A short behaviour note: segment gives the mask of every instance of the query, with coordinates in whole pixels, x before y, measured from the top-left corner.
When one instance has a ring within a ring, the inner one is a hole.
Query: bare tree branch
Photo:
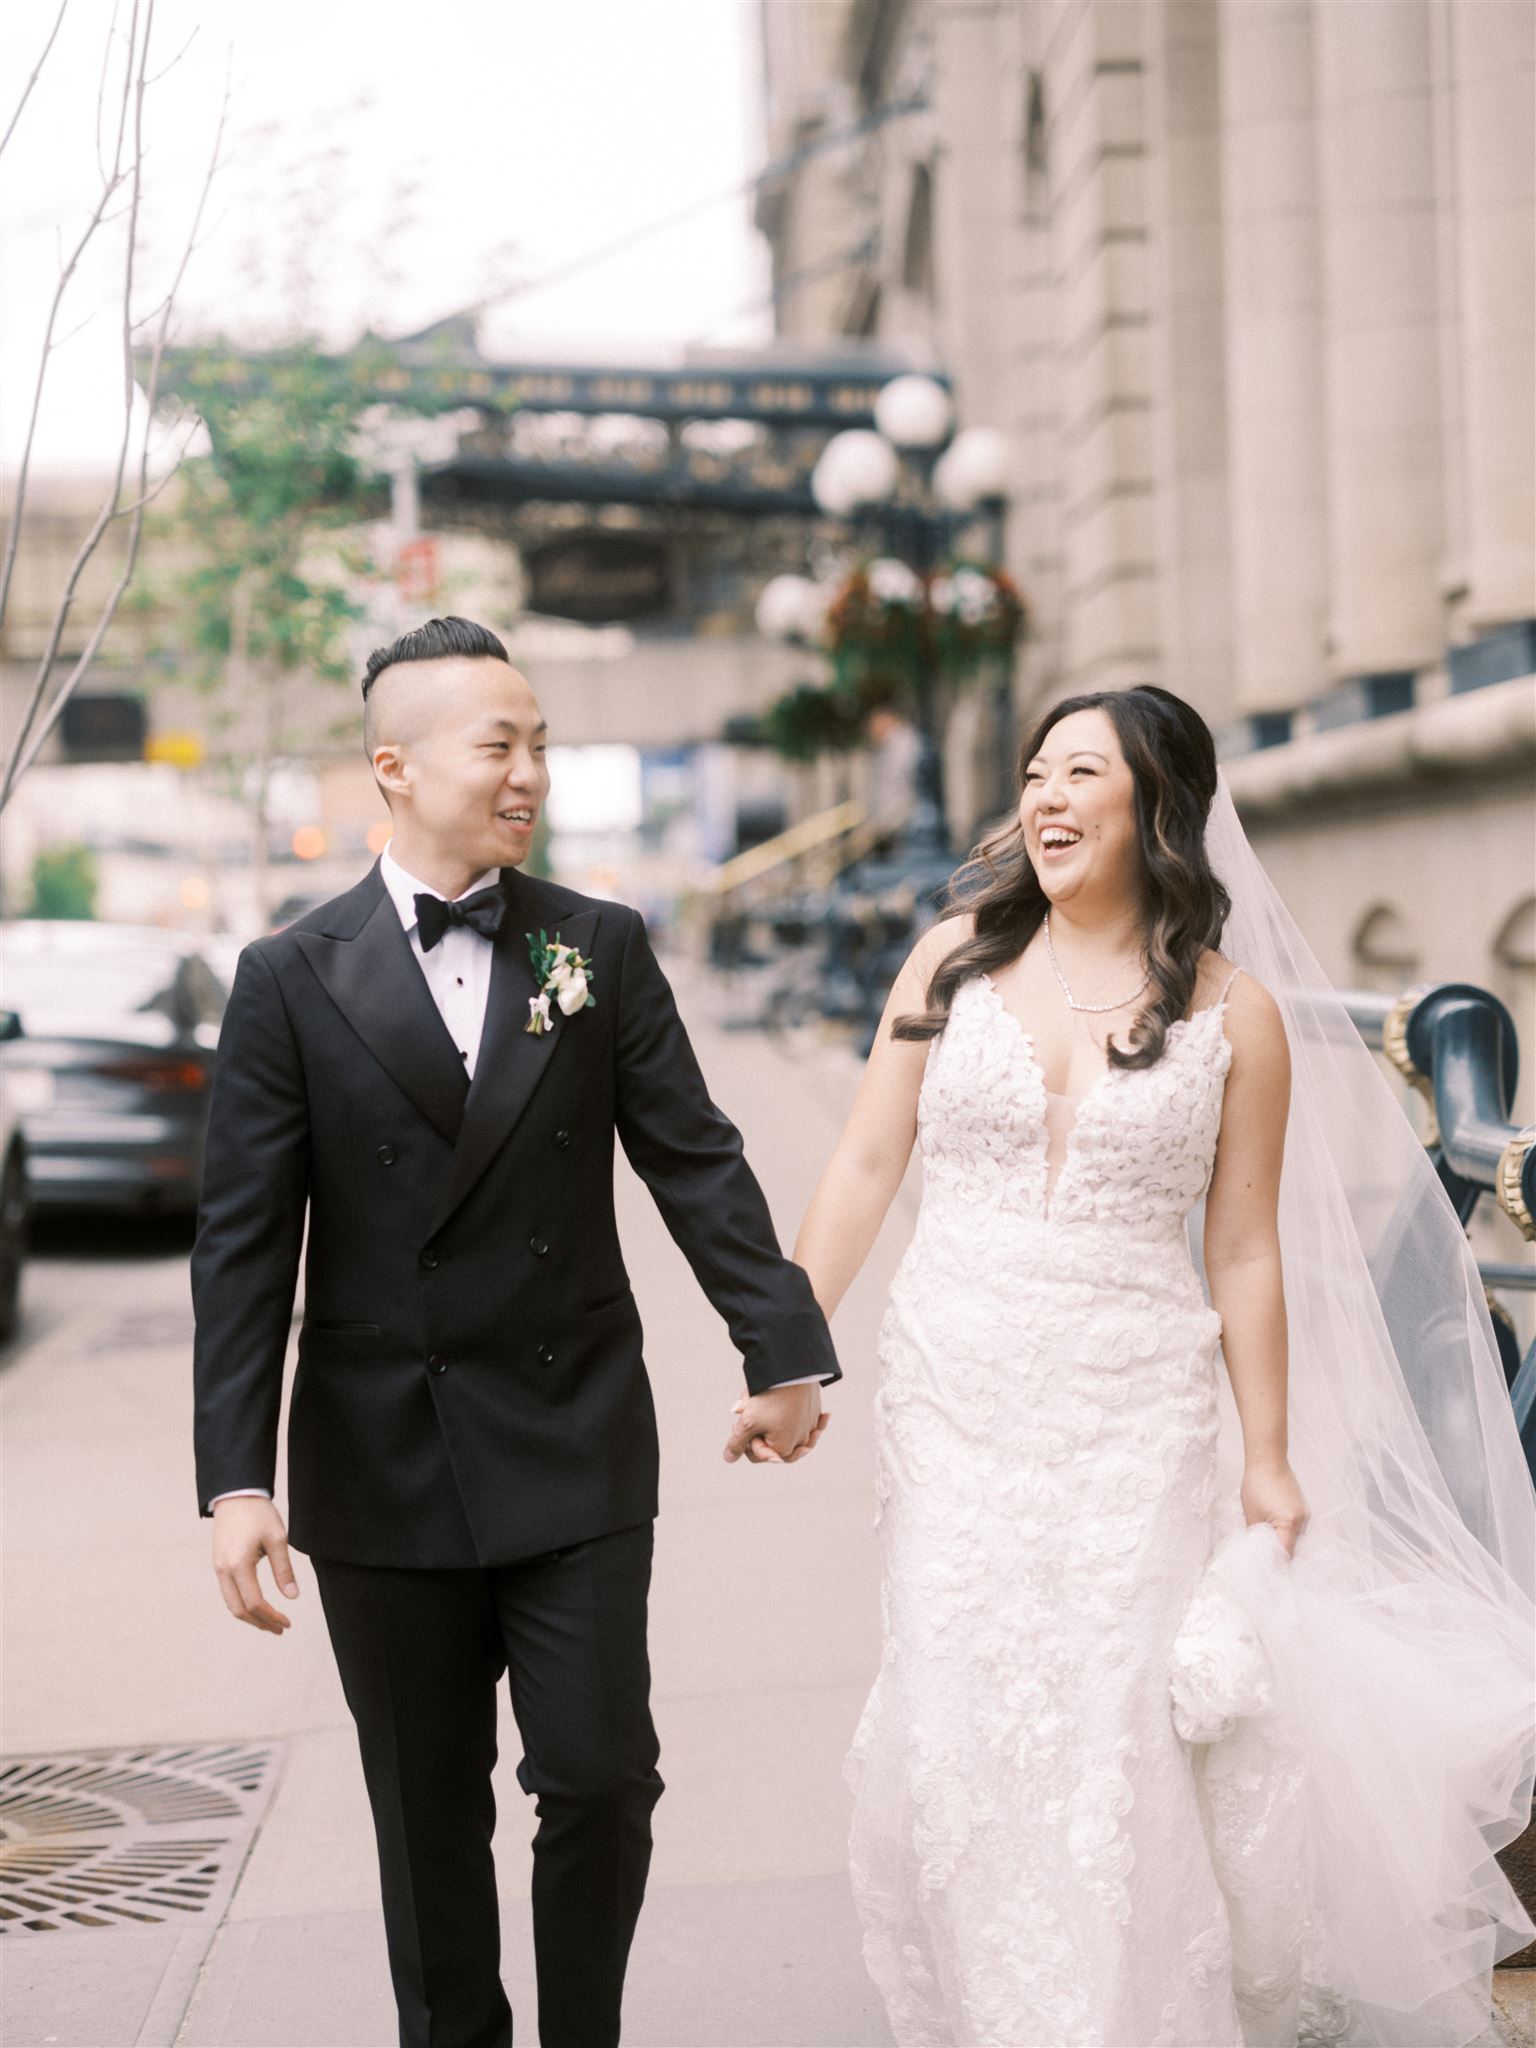
[[[63,348],[77,335],[85,330],[98,317],[94,311],[84,315],[73,327],[57,338],[55,348]]]
[[[61,0],[59,10],[42,51],[23,90],[4,133],[0,138],[0,155],[4,150],[14,132],[23,110],[33,90],[62,23],[69,0]]]
[[[130,348],[127,356],[123,428],[111,485],[76,556],[57,603],[36,678],[0,791],[0,808],[8,798],[20,771],[18,765],[42,701],[73,602],[79,579],[116,512],[121,494],[132,429],[133,372]],[[129,60],[124,73],[124,108],[119,124],[118,159],[131,113],[135,145],[128,177],[130,200],[128,228],[125,241],[124,320],[128,317],[137,252],[139,206],[142,192],[142,151],[140,145],[144,83],[154,0],[147,0],[146,28],[142,46],[138,41],[138,5],[136,0],[130,24]],[[20,505],[13,519],[4,584],[0,586],[0,621],[3,615],[20,527]],[[44,736],[54,720],[51,716],[38,737]]]
[[[114,1],[103,45],[102,69],[98,84],[95,133],[98,170],[104,182],[107,175],[102,152],[101,128],[103,106],[113,44],[115,38],[118,9],[117,0]]]
[[[152,87],[171,72],[182,60],[200,32],[200,26],[194,25],[186,40],[173,58],[159,71],[154,74],[146,81],[148,86]]]
[[[64,295],[84,253],[103,222],[110,199],[123,181],[122,152],[126,132],[127,106],[133,84],[132,52],[124,74],[124,105],[119,120],[116,150],[110,172],[102,165],[102,187],[95,206],[69,256],[61,268],[46,322],[26,432],[12,500],[12,513],[4,559],[0,566],[0,627],[6,617],[27,492],[34,441],[50,359],[56,347],[55,330]]]
[[[194,421],[184,437],[175,459],[158,481],[138,496],[120,507],[118,516],[126,516],[152,504],[173,480],[200,425],[201,421]]]
[[[156,310],[159,317],[145,390],[145,420],[138,455],[137,494],[125,504],[121,500],[132,428],[135,379],[133,335],[145,322],[132,319],[132,293],[138,241],[138,216],[142,191],[144,102],[149,82],[147,69],[155,0],[147,0],[142,47],[137,42],[138,5],[131,26],[130,55],[137,49],[137,63],[128,66],[133,105],[134,151],[122,311],[122,341],[124,376],[124,430],[112,487],[72,565],[58,604],[24,719],[5,769],[0,806],[4,805],[52,731],[75,687],[91,665],[135,571],[145,509],[175,475],[197,426],[193,425],[166,474],[151,488],[148,483],[150,448],[163,354],[172,311],[194,249],[210,191],[220,163],[231,98],[229,72],[207,168],[174,278]],[[128,519],[127,540],[119,577],[101,608],[91,635],[33,733],[81,575],[111,521]]]

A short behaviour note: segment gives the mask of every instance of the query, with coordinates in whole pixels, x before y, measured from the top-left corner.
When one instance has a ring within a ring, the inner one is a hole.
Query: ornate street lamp
[[[932,572],[957,528],[990,507],[994,514],[992,552],[998,552],[998,524],[1007,478],[1008,452],[1004,436],[989,428],[965,428],[952,438],[953,406],[949,393],[934,378],[906,373],[883,385],[874,402],[877,431],[850,429],[834,436],[823,450],[810,482],[818,508],[831,517],[857,521],[863,514],[881,527],[884,560],[872,567],[910,575]],[[923,663],[916,676],[917,708],[925,747],[918,767],[919,819],[913,837],[941,845],[945,834],[937,683]],[[911,467],[903,491],[905,455]]]

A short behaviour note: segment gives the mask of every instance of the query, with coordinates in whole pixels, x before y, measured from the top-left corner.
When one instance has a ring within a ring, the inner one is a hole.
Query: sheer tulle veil
[[[1458,2048],[1487,2024],[1488,1971],[1536,1934],[1493,1856],[1528,1823],[1536,1755],[1536,1500],[1516,1430],[1480,1277],[1462,1226],[1390,1085],[1251,848],[1222,775],[1205,834],[1211,863],[1233,900],[1220,948],[1272,994],[1283,1012],[1293,1069],[1279,1214],[1288,1331],[1291,1462],[1312,1514],[1290,1561],[1268,1525],[1242,1529],[1240,1430],[1225,1374],[1221,1384],[1222,1527],[1205,1583],[1231,1596],[1266,1652],[1274,1685],[1261,1741],[1281,1740],[1293,1762],[1288,1837],[1304,1966],[1299,2039]],[[1299,2038],[1259,1953],[1242,1962],[1243,1873],[1230,1872],[1251,2042]],[[1204,1205],[1190,1217],[1192,1254],[1199,1263]],[[1278,2029],[1264,2030],[1267,1997]]]

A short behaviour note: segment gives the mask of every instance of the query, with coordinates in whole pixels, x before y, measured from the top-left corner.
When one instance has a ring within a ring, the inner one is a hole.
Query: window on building
[[[1023,127],[1023,153],[1026,171],[1032,176],[1044,177],[1048,167],[1046,110],[1044,76],[1040,70],[1031,70],[1027,73]]]
[[[1360,987],[1378,993],[1398,994],[1413,982],[1419,970],[1421,957],[1420,947],[1398,910],[1389,904],[1378,904],[1367,911],[1357,928],[1352,950]]]
[[[933,236],[933,177],[931,167],[924,162],[913,167],[903,250],[902,273],[904,286],[932,304],[936,295],[935,286]]]
[[[1518,901],[1500,924],[1492,946],[1492,964],[1489,987],[1508,1005],[1515,1019],[1517,1033],[1523,1038],[1531,1029],[1536,982],[1536,894]],[[1523,1066],[1529,1058],[1529,1049],[1522,1044]]]

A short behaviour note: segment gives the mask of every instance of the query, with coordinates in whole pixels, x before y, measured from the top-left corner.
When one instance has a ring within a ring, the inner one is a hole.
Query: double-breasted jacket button
[[[437,1246],[428,1244],[419,1255],[419,1263],[422,1267],[430,1270],[436,1268],[440,1262],[441,1255]]]
[[[541,1365],[548,1366],[553,1364],[555,1355],[551,1346],[545,1343],[538,1346],[537,1357]]]
[[[448,1362],[446,1358],[435,1353],[428,1359],[428,1367],[430,1372],[435,1375],[440,1375],[448,1369]]]
[[[397,1156],[396,1149],[388,1143],[378,1148],[377,1157],[381,1164],[387,1167],[395,1163]]]
[[[536,1235],[529,1239],[530,1250],[537,1256],[541,1257],[547,1254],[549,1247],[547,1241]]]
[[[557,1148],[563,1150],[568,1148],[571,1142],[571,1133],[566,1129],[561,1128],[554,1133],[553,1142]]]

